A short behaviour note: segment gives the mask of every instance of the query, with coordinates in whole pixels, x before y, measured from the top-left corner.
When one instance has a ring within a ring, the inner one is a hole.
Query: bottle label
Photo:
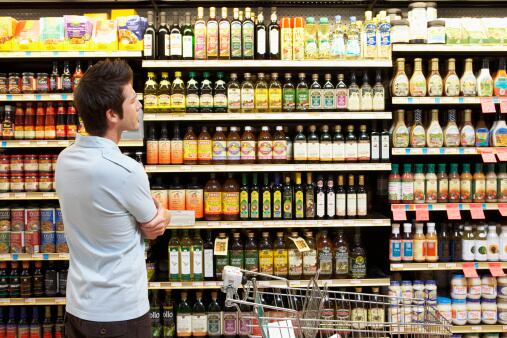
[[[442,96],[443,90],[443,83],[442,79],[439,74],[438,76],[434,75],[435,76],[431,76],[428,80],[428,96]]]
[[[224,161],[222,160],[226,160],[227,156],[226,140],[214,140],[212,141],[213,147],[213,155],[212,157],[214,161],[219,160]]]
[[[477,128],[475,137],[476,141],[475,140],[476,144],[474,144],[478,147],[485,147],[489,146],[489,130],[486,128]]]
[[[294,111],[296,106],[295,101],[295,90],[293,89],[283,89],[282,93],[283,95],[283,110],[286,111]]]
[[[393,261],[400,261],[401,259],[401,250],[402,244],[401,240],[391,240],[390,243],[390,260]]]
[[[437,193],[438,191],[438,183],[437,179],[426,179],[426,202],[436,202],[438,197]]]
[[[252,88],[243,88],[241,91],[241,108],[244,109],[254,109],[255,105],[254,98],[254,89]]]
[[[303,219],[304,217],[304,196],[303,191],[299,190],[300,191],[296,191],[295,196],[295,213],[296,219]]]
[[[319,161],[320,159],[320,146],[319,142],[308,142],[307,144],[308,160],[311,161]]]
[[[228,103],[227,96],[223,93],[217,93],[213,98],[213,106],[216,108],[224,108],[228,107]]]
[[[278,111],[282,109],[282,89],[273,88],[269,90],[269,109],[272,111]]]
[[[317,199],[316,213],[318,217],[323,218],[325,215],[325,193],[323,192],[318,192],[317,195],[316,199]]]
[[[285,140],[274,140],[273,143],[273,159],[278,160],[287,160],[287,141]]]
[[[187,94],[186,99],[186,107],[189,108],[199,108],[200,103],[199,96],[196,94]]]
[[[171,107],[171,95],[167,94],[159,94],[157,98],[157,104],[159,109],[170,109]]]
[[[213,249],[204,249],[204,277],[207,278],[212,278],[214,275],[213,256]]]
[[[336,108],[335,99],[335,90],[333,89],[324,89],[323,92],[323,108],[326,110],[331,110]]]
[[[207,317],[207,321],[208,325],[207,330],[208,336],[220,336],[222,333],[222,312],[208,312]]]
[[[448,186],[449,192],[449,200],[452,201],[459,201],[461,195],[461,191],[460,179],[458,178],[454,178],[447,181],[449,182]]]
[[[183,58],[193,58],[193,47],[194,49],[193,42],[193,37],[191,36],[184,36],[182,37],[183,45],[183,50],[182,52]]]
[[[412,181],[402,181],[401,185],[402,189],[402,200],[407,201],[413,201],[414,199],[414,182]]]
[[[303,275],[308,276],[313,276],[316,274],[317,270],[317,251],[313,249],[314,250],[307,251],[303,253],[303,272],[302,270]]]
[[[229,22],[227,21],[221,21],[219,24],[219,53],[220,57],[229,57],[231,53],[230,38],[230,31],[231,31]]]
[[[334,218],[336,210],[336,204],[335,206],[336,200],[335,194],[333,191],[329,191],[327,194],[327,206],[326,204],[327,212],[327,216],[330,218]]]
[[[224,192],[222,193],[223,199],[223,214],[226,215],[238,215],[239,213],[239,192]]]
[[[191,323],[192,327],[192,336],[195,337],[205,337],[207,334],[207,315],[203,313],[204,314],[193,314]]]
[[[241,23],[235,23],[231,25],[231,56],[234,58],[241,58],[242,56],[242,30]]]
[[[352,259],[352,262],[350,270],[351,270],[351,277],[354,278],[363,278],[366,274],[366,258],[360,255]]]
[[[303,271],[303,254],[297,249],[289,249],[288,251],[289,267],[289,276],[301,276],[301,275]],[[314,266],[316,266],[316,253],[315,256],[315,262]]]
[[[319,151],[320,161],[326,162],[330,162],[332,161],[333,151],[333,144],[330,142],[321,142]]]
[[[195,47],[194,49],[195,51],[194,55],[195,59],[199,59],[203,60],[206,59],[206,25],[202,22],[201,22],[194,25]]]
[[[144,108],[147,109],[153,109],[157,108],[158,102],[158,98],[156,95],[150,94],[145,94],[144,97]]]
[[[496,201],[497,199],[497,195],[498,183],[496,178],[488,178],[490,179],[486,179],[486,200],[491,201]]]
[[[262,217],[263,215],[263,219],[270,219],[272,215],[271,206],[271,195],[270,191],[264,191],[263,194],[263,201],[262,205],[263,211]]]
[[[389,201],[401,201],[402,199],[402,185],[400,180],[389,180],[388,187],[388,197]]]
[[[473,199],[478,201],[482,201],[485,200],[486,196],[486,180],[484,179],[475,179],[473,182]]]
[[[275,219],[279,219],[282,218],[282,195],[280,191],[275,191],[273,195],[273,216]]]
[[[329,247],[326,247],[326,248],[319,250],[319,265],[320,273],[324,275],[331,275],[333,272],[333,256],[331,251]]]
[[[243,57],[248,58],[253,58],[254,56],[254,25],[252,22],[248,22],[244,24],[243,25],[242,29],[243,45]]]
[[[148,56],[149,57],[153,56],[152,49],[153,51],[153,35],[151,34],[145,34],[143,38],[144,52],[144,56]]]
[[[305,142],[300,142],[298,141],[294,143],[294,160],[297,161],[306,161],[308,157],[307,147],[307,143]]]
[[[224,312],[223,315],[223,323],[224,332],[223,332],[225,336],[234,336],[237,334],[238,330],[238,319],[237,312]]]
[[[341,141],[336,141],[334,142],[333,143],[332,149],[333,154],[332,155],[333,161],[338,162],[343,162],[345,159],[345,142]]]
[[[263,28],[263,30],[258,30],[257,33],[257,38],[256,42],[257,53],[261,55],[265,55],[266,53],[266,32]]]
[[[288,272],[288,251],[285,249],[276,249],[274,255],[274,272],[276,276],[287,276]]]
[[[351,193],[347,194],[347,216],[351,217],[355,217],[357,214],[357,196],[355,193],[351,194],[349,194]]]
[[[239,88],[229,88],[227,92],[227,96],[228,104],[229,109],[238,109],[238,111],[241,107],[241,92]]]
[[[219,215],[222,213],[222,193],[220,192],[204,192],[205,212],[206,214]]]
[[[178,314],[176,318],[177,324],[177,331],[178,335],[182,334],[185,336],[190,336],[192,331],[192,316],[189,314]]]
[[[280,43],[280,39],[279,34],[280,34],[279,30],[273,29],[271,29],[269,33],[269,40],[270,50],[270,54],[275,55],[280,53],[280,49],[279,47]]]
[[[413,259],[413,240],[403,240],[402,242],[403,246],[403,250],[402,259],[405,261],[412,261]]]
[[[183,143],[183,148],[184,152],[183,157],[184,161],[197,160],[197,140],[184,140]]]
[[[243,219],[248,219],[249,215],[248,191],[241,191],[240,194],[240,218]]]
[[[170,280],[179,280],[179,249],[174,247],[170,247],[169,250],[169,270]]]
[[[239,161],[240,159],[240,150],[241,146],[240,141],[239,141],[233,140],[235,141],[227,141],[227,159],[230,160]]]
[[[177,33],[176,34],[172,33],[171,35],[170,33],[170,50],[171,56],[181,56],[182,54],[182,38],[181,34]]]
[[[296,90],[296,110],[301,111],[307,111],[309,108],[309,90],[305,88],[301,88]]]
[[[258,219],[259,217],[259,194],[257,191],[253,191],[251,192],[250,201],[250,217],[253,219]]]
[[[346,194],[342,193],[338,193],[340,194],[336,194],[336,205],[335,207],[336,211],[336,215],[339,217],[345,217],[346,215]]]
[[[218,55],[218,23],[215,21],[209,21],[207,26],[207,30],[206,34],[207,38],[207,56],[210,57],[217,57]]]
[[[254,250],[245,250],[245,269],[252,272],[257,272],[259,263],[258,251],[256,249]]]
[[[372,107],[374,111],[383,111],[385,108],[385,98],[384,91],[383,89],[379,90],[375,90],[374,88],[373,94],[373,98]]]
[[[292,207],[292,195],[288,196],[284,196],[283,209],[283,218],[286,219],[292,219],[293,212]]]
[[[470,179],[463,179],[461,180],[460,181],[460,198],[462,201],[471,200],[472,198],[472,194],[471,196],[472,190],[472,183]]]
[[[256,149],[256,142],[254,141],[242,141],[240,142],[241,152],[241,160],[255,160],[256,156],[255,157]]]
[[[367,194],[365,193],[359,193],[361,194],[357,194],[357,215],[360,216],[366,216],[367,214]]]
[[[213,108],[213,96],[210,94],[202,94],[200,97],[200,99],[199,104],[201,108]]]
[[[212,141],[207,139],[199,139],[198,142],[197,153],[198,151],[198,161],[210,161],[212,158]]]
[[[370,143],[369,141],[365,142],[364,141],[360,141],[359,143],[358,141],[357,148],[358,160],[363,161],[369,161],[371,156],[370,155],[371,148],[370,147]]]
[[[348,250],[346,246],[339,246],[336,251],[335,254],[335,274],[338,275],[347,275],[349,271],[349,254]]]
[[[268,140],[260,140],[258,143],[258,159],[263,160],[271,160],[273,157],[273,145],[272,141]]]
[[[460,135],[461,146],[474,146],[475,144],[475,134],[474,129],[471,125],[466,125],[462,127]]]
[[[419,125],[420,126],[415,126],[412,130],[412,135],[410,135],[410,143],[411,147],[424,147],[426,144],[426,135],[424,127]]]
[[[270,250],[259,250],[259,264],[260,272],[262,273],[273,274],[273,251],[269,249]]]
[[[358,143],[354,141],[352,142],[346,142],[345,145],[345,160],[348,161],[357,161],[358,157]]]
[[[245,267],[243,266],[244,258],[243,251],[241,250],[231,250],[230,253],[230,265],[233,266],[243,269]]]
[[[184,280],[190,280],[191,262],[190,248],[188,247],[182,247],[181,250],[180,254],[181,262],[181,279]]]
[[[309,90],[310,102],[310,109],[313,110],[318,110],[322,109],[322,91],[319,89],[311,89]]]
[[[255,93],[255,106],[258,112],[259,111],[266,111],[268,108],[268,90],[266,89],[257,89]]]
[[[414,202],[420,202],[424,203],[425,199],[425,182],[424,178],[420,179],[415,179],[413,183],[413,188]]]
[[[348,89],[344,88],[339,88],[341,89],[336,89],[336,108],[342,110],[347,109],[348,107]]]
[[[282,28],[281,31],[281,59],[284,60],[292,60],[293,58],[293,44],[292,28]]]

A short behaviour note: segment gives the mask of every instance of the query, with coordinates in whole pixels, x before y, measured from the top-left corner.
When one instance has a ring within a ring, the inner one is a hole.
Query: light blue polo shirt
[[[56,189],[62,210],[65,232],[70,252],[70,263],[67,282],[67,301],[66,310],[71,314],[83,320],[104,322],[128,320],[140,317],[148,312],[149,308],[146,265],[144,255],[144,242],[138,223],[150,222],[158,212],[151,197],[148,178],[141,164],[123,154],[114,142],[105,138],[93,136],[80,136],[76,142],[60,153],[56,166],[55,179]]]

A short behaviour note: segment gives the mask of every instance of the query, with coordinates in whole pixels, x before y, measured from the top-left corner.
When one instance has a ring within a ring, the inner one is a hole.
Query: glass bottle
[[[282,92],[282,107],[284,112],[292,112],[296,110],[296,90],[294,85],[291,79],[292,79],[292,75],[290,73],[286,73],[285,76],[285,81],[283,85]]]
[[[158,103],[158,84],[156,81],[155,73],[151,72],[148,72],[148,77],[145,83],[144,88],[144,96],[143,94],[144,102],[144,108],[147,113],[152,113],[157,111]]]
[[[204,216],[206,221],[220,221],[222,217],[222,188],[219,182],[216,178],[216,174],[211,172],[210,176],[210,180],[206,184],[204,188],[204,206],[205,212]]]
[[[333,136],[333,140],[332,161],[335,162],[344,162],[345,160],[345,140],[342,132],[341,131],[341,125],[336,125],[335,128],[335,133]]]
[[[305,196],[304,200],[305,206],[304,208],[305,212],[305,218],[307,219],[311,219],[315,218],[315,187],[312,180],[312,173],[307,173],[307,183],[305,187]]]
[[[352,125],[348,125],[347,128],[347,134],[345,140],[345,162],[357,162],[358,160],[358,143],[357,138],[354,132],[354,126]]]
[[[264,73],[258,73],[258,79],[256,83],[255,84],[255,111],[258,112],[267,112],[269,107],[268,90],[268,85],[264,78]]]
[[[241,163],[255,163],[257,150],[257,141],[254,134],[252,132],[252,126],[246,126],[243,134],[241,138],[240,148],[241,150],[240,157]]]
[[[347,204],[347,218],[355,218],[357,215],[357,193],[356,188],[354,182],[354,176],[349,174],[348,179],[348,186],[346,194]]]
[[[241,242],[241,236],[239,232],[234,232],[233,237],[229,251],[230,251],[229,262],[230,265],[233,266],[243,269],[244,269],[244,248],[242,243]]]
[[[147,11],[147,19],[148,25],[144,33],[143,40],[143,55],[144,59],[150,60],[154,60],[157,56],[156,34],[156,30],[154,24],[154,15],[153,11]]]
[[[190,281],[192,278],[191,260],[191,256],[192,240],[190,239],[188,230],[183,230],[182,235],[180,239],[180,281]]]
[[[410,223],[404,223],[403,226],[402,247],[402,261],[405,262],[412,262],[413,260],[413,245],[412,228],[412,224]]]
[[[269,99],[268,106],[268,110],[271,112],[282,112],[282,86],[278,78],[278,73],[271,73],[271,80],[269,84],[268,95]]]
[[[330,59],[330,24],[328,18],[324,16],[325,17],[320,17],[319,21],[318,30],[318,53],[319,59]]]
[[[277,21],[277,16],[276,7],[272,7],[271,12],[272,10],[271,17],[271,22],[268,27],[268,31],[269,33],[268,37],[269,43],[269,59],[276,60],[280,59],[280,27]]]
[[[191,16],[190,12],[185,12],[185,24],[182,29],[182,58],[185,60],[193,60],[194,58],[195,39],[194,32],[194,27],[191,23]]]
[[[290,236],[287,240],[288,246],[288,251],[289,271],[288,276],[289,274],[289,279],[293,280],[297,280],[301,279],[303,271],[303,253],[299,251],[294,241],[299,238],[298,232],[293,231]]]
[[[260,219],[260,188],[258,184],[258,176],[255,172],[252,176],[252,185],[250,188],[250,218],[254,220],[256,220]]]
[[[455,59],[451,57],[448,61],[448,72],[444,80],[444,91],[446,96],[452,97],[459,96],[460,92],[460,80],[456,72],[455,67]]]
[[[182,29],[179,24],[178,12],[174,10],[173,15],[173,24],[170,31],[170,55],[172,60],[180,60],[182,57]]]
[[[465,108],[464,113],[463,123],[460,130],[460,143],[462,147],[471,147],[475,146],[475,132],[474,128],[472,124],[471,115],[472,112],[471,109],[466,109]]]
[[[273,246],[269,236],[269,232],[262,232],[262,237],[260,241],[258,246],[259,250],[259,273],[273,274],[274,269],[274,265]]]
[[[192,311],[190,306],[187,300],[187,292],[183,291],[180,295],[181,299],[178,305],[176,313],[176,326],[177,330],[176,333],[178,337],[190,337],[192,334]]]
[[[273,219],[278,220],[282,219],[283,212],[282,209],[283,205],[282,190],[282,186],[279,173],[275,173],[274,178],[274,183],[272,186],[272,201]]]
[[[494,86],[492,77],[491,76],[489,68],[489,59],[483,59],[482,67],[479,74],[477,78],[477,95],[481,97],[488,97],[493,95]]]
[[[276,126],[276,130],[273,136],[272,146],[273,158],[272,163],[287,163],[287,142],[283,130],[283,126]]]
[[[367,216],[368,212],[368,207],[367,192],[365,186],[365,179],[364,175],[359,175],[358,182],[358,184],[356,188],[357,202],[357,216],[361,218],[362,217],[363,218]]]
[[[438,109],[431,109],[431,121],[429,126],[426,131],[426,142],[428,147],[433,148],[438,148],[443,146],[444,140],[444,135],[438,119]]]
[[[356,82],[356,76],[354,72],[352,72],[351,78],[351,82],[348,89],[347,110],[350,111],[360,111],[361,107],[361,92],[359,87]]]
[[[227,93],[228,113],[239,113],[241,110],[241,106],[242,102],[241,97],[241,90],[239,82],[237,80],[237,73],[231,73],[229,82],[227,86]],[[251,93],[247,89],[246,94]]]
[[[271,162],[273,158],[273,141],[268,126],[262,126],[261,131],[258,138],[257,157],[258,163],[266,164]]]
[[[185,106],[185,88],[183,80],[181,78],[182,74],[178,71],[179,72],[175,72],[175,78],[172,84],[171,91],[171,98],[170,102],[171,112],[176,113],[183,113],[186,111]],[[161,82],[160,90],[162,90],[162,80]]]
[[[223,220],[228,221],[235,221],[239,220],[239,186],[237,182],[234,178],[232,173],[228,173],[227,179],[224,183],[222,187],[222,206]]]
[[[360,133],[358,138],[357,147],[357,158],[358,162],[370,162],[371,158],[371,144],[370,137],[367,132],[367,128],[366,125],[360,125]]]
[[[360,110],[363,111],[369,111],[373,110],[373,90],[369,82],[368,76],[367,72],[364,72],[363,77],[363,83],[361,87],[360,94],[361,92],[360,106]]]
[[[475,244],[476,238],[471,226],[468,225],[464,227],[464,231],[461,242],[462,250],[462,255],[461,259],[464,261],[474,261],[475,259]]]
[[[360,30],[357,24],[355,16],[349,16],[349,24],[346,31],[347,31],[346,55],[348,59],[356,59],[360,57],[361,53]]]
[[[338,111],[344,111],[348,109],[348,104],[349,90],[347,86],[344,81],[344,74],[338,74],[338,79],[337,77],[338,82],[336,86],[335,95],[336,93],[336,107]]]
[[[428,96],[442,96],[443,90],[443,83],[442,78],[439,72],[439,62],[438,58],[432,58],[431,61],[431,69],[427,82],[427,90]]]
[[[227,153],[227,163],[232,164],[239,164],[241,157],[240,151],[241,153],[241,141],[240,143],[241,138],[238,132],[238,127],[231,126],[229,134],[227,137],[226,145]]]
[[[495,164],[488,164],[487,167],[488,168],[486,176],[486,202],[497,202],[498,200],[498,180],[497,176],[495,172]]]
[[[296,111],[308,111],[309,107],[309,90],[308,85],[305,80],[305,74],[303,73],[299,73],[298,75],[300,80],[296,88],[296,101],[295,99],[296,105]]]
[[[223,113],[227,112],[228,108],[228,102],[227,98],[228,88],[226,88],[226,84],[224,80],[224,72],[217,72],[217,79],[214,86],[213,95],[213,102],[214,112],[219,113]]]
[[[371,11],[366,11],[365,16],[364,29],[365,39],[363,47],[364,47],[364,58],[369,59],[373,59],[377,58],[377,47],[378,43],[377,38],[377,26],[375,21],[373,20]]]
[[[338,279],[343,279],[348,277],[349,273],[349,245],[344,235],[343,230],[339,230],[336,238],[334,244],[334,257],[335,255],[334,262],[335,260],[334,267],[334,277]]]
[[[445,147],[458,147],[460,144],[460,131],[456,123],[456,112],[453,108],[448,111],[448,120],[447,125],[444,130],[444,143]]]
[[[314,111],[321,111],[323,107],[323,93],[321,85],[319,83],[318,78],[318,74],[312,74],[312,83],[309,90],[309,110]]]
[[[422,123],[422,112],[420,109],[416,109],[414,113],[414,123],[410,130],[410,147],[414,148],[421,147],[426,147],[426,131]]]
[[[324,180],[322,175],[318,175],[315,190],[315,196],[316,214],[316,218],[319,219],[324,219],[326,215],[326,188],[324,185]]]
[[[239,19],[239,9],[234,7],[233,12],[233,19],[231,22],[231,31],[230,35],[231,47],[231,59],[241,59],[243,55],[242,28],[242,20]]]
[[[475,76],[473,72],[473,59],[467,58],[465,61],[465,69],[463,74],[460,80],[461,96],[477,96],[477,81]]]
[[[475,168],[473,177],[472,192],[472,198],[474,203],[482,203],[486,201],[486,177],[483,172],[483,167],[482,163],[475,163]]]
[[[332,32],[331,48],[330,55],[331,59],[341,59],[345,58],[346,53],[345,44],[345,28],[340,15],[336,15],[334,18],[334,26]]]
[[[222,60],[226,60],[230,59],[231,55],[231,24],[228,18],[228,12],[227,7],[221,7],[221,18],[218,25],[219,36],[218,41],[218,58]]]
[[[318,59],[318,55],[317,32],[317,27],[315,23],[315,18],[310,16],[306,18],[304,27],[305,35],[304,41],[305,49],[304,55],[305,59],[310,60]]]
[[[251,10],[249,7],[245,7],[245,18],[242,23],[242,39],[243,47],[242,45],[243,53],[243,59],[254,59],[255,32],[254,23],[251,18]]]
[[[329,133],[329,129],[328,125],[323,125],[321,131],[319,147],[319,152],[320,162],[331,162],[333,159],[333,146],[331,134]]]
[[[254,112],[255,106],[255,100],[254,102],[255,95],[254,86],[251,80],[251,73],[244,73],[244,80],[241,85],[241,113],[250,113]]]
[[[272,217],[272,197],[271,188],[269,182],[269,175],[266,173],[264,173],[263,178],[263,185],[261,190],[262,194],[262,219],[271,219]]]
[[[200,86],[199,91],[200,96],[199,100],[200,112],[203,113],[209,113],[213,112],[213,93],[212,84],[209,78],[211,74],[208,72],[203,72],[203,79]]]
[[[350,276],[354,279],[358,279],[365,278],[367,269],[366,251],[362,245],[361,240],[360,231],[356,229],[354,236],[354,245],[351,250],[349,255],[350,259]]]
[[[506,60],[503,56],[499,60],[499,67],[494,79],[494,95],[497,96],[506,96],[507,94],[507,79],[506,64]]]
[[[471,203],[472,201],[472,184],[473,178],[470,172],[470,164],[464,163],[462,169],[462,173],[460,177],[460,198],[461,202],[466,203]]]
[[[427,88],[427,82],[422,70],[422,59],[417,57],[414,61],[414,71],[410,80],[410,96],[417,96],[422,97],[426,96]]]
[[[335,192],[335,209],[336,209],[335,213],[337,218],[344,219],[346,216],[346,202],[347,204],[346,196],[346,192],[344,188],[344,175],[338,175],[336,191]]]
[[[274,252],[274,276],[286,278],[288,277],[288,272],[289,268],[288,263],[288,251],[286,243],[283,232],[277,232],[275,241],[273,246]]]
[[[334,180],[332,175],[330,175],[327,180],[325,195],[326,205],[326,218],[331,219],[335,218],[336,216],[336,195],[334,185]]]
[[[405,58],[398,58],[396,61],[396,68],[397,70],[395,75],[391,84],[391,92],[394,97],[405,97],[409,95],[409,80],[405,72]]]
[[[186,165],[193,165],[197,164],[198,152],[198,144],[197,137],[194,132],[193,127],[187,127],[187,131],[183,139],[183,163]]]
[[[376,80],[375,84],[373,88],[373,94],[372,107],[373,111],[384,111],[385,109],[385,92],[384,87],[382,83],[381,71],[377,69],[376,76]]]
[[[194,36],[195,40],[194,47],[194,56],[196,60],[205,60],[207,57],[207,49],[206,42],[207,44],[206,29],[206,23],[204,19],[204,7],[198,7],[197,9],[198,15],[197,13],[197,18],[194,24]]]
[[[259,272],[259,255],[257,243],[254,232],[248,232],[248,236],[247,241],[245,244],[245,270],[253,272]]]
[[[458,164],[456,163],[451,163],[450,165],[450,169],[448,177],[448,201],[452,203],[457,203],[460,201],[461,191],[460,176],[458,173]]]
[[[185,104],[186,108],[186,112],[191,113],[198,113],[200,104],[199,99],[199,92],[198,83],[195,78],[197,74],[194,72],[189,72],[189,79],[187,82]]]
[[[317,244],[318,256],[318,268],[320,271],[320,277],[325,278],[330,278],[333,274],[333,251],[332,244],[329,238],[328,239],[328,234],[326,230],[321,230],[320,237]]]
[[[291,178],[288,174],[286,177],[285,175],[285,183],[283,187],[282,195],[282,199],[283,219],[288,219],[288,220],[292,219],[294,214],[293,207],[294,192],[291,183]]]
[[[266,59],[268,55],[267,45],[268,41],[267,34],[267,29],[264,23],[264,18],[263,9],[259,7],[259,12],[257,17],[257,21],[255,27],[255,59]]]
[[[316,133],[316,126],[314,125],[310,125],[309,130],[309,132],[307,138],[307,153],[308,157],[307,158],[308,162],[313,163],[318,163],[320,159],[320,143],[319,138]]]
[[[331,82],[331,74],[327,73],[325,75],[325,82],[322,88],[322,110],[324,111],[328,111],[330,112],[335,110],[336,108],[336,94],[334,86]]]

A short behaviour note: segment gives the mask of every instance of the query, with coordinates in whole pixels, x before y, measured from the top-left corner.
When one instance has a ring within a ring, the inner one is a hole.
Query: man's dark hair
[[[74,105],[84,124],[85,129],[90,135],[99,136],[104,136],[107,130],[107,124],[106,111],[110,109],[123,118],[123,112],[122,105],[124,100],[123,91],[123,87],[133,81],[133,72],[129,65],[123,60],[105,60],[97,63],[87,70],[74,93]]]

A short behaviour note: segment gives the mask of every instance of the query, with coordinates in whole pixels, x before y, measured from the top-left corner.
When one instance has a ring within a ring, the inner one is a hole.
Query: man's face
[[[139,127],[139,113],[142,108],[142,106],[137,97],[136,93],[133,88],[132,84],[128,84],[123,87],[123,94],[124,100],[122,105],[123,111],[123,118],[120,122],[120,126],[121,130],[129,130],[127,131],[137,130]]]

